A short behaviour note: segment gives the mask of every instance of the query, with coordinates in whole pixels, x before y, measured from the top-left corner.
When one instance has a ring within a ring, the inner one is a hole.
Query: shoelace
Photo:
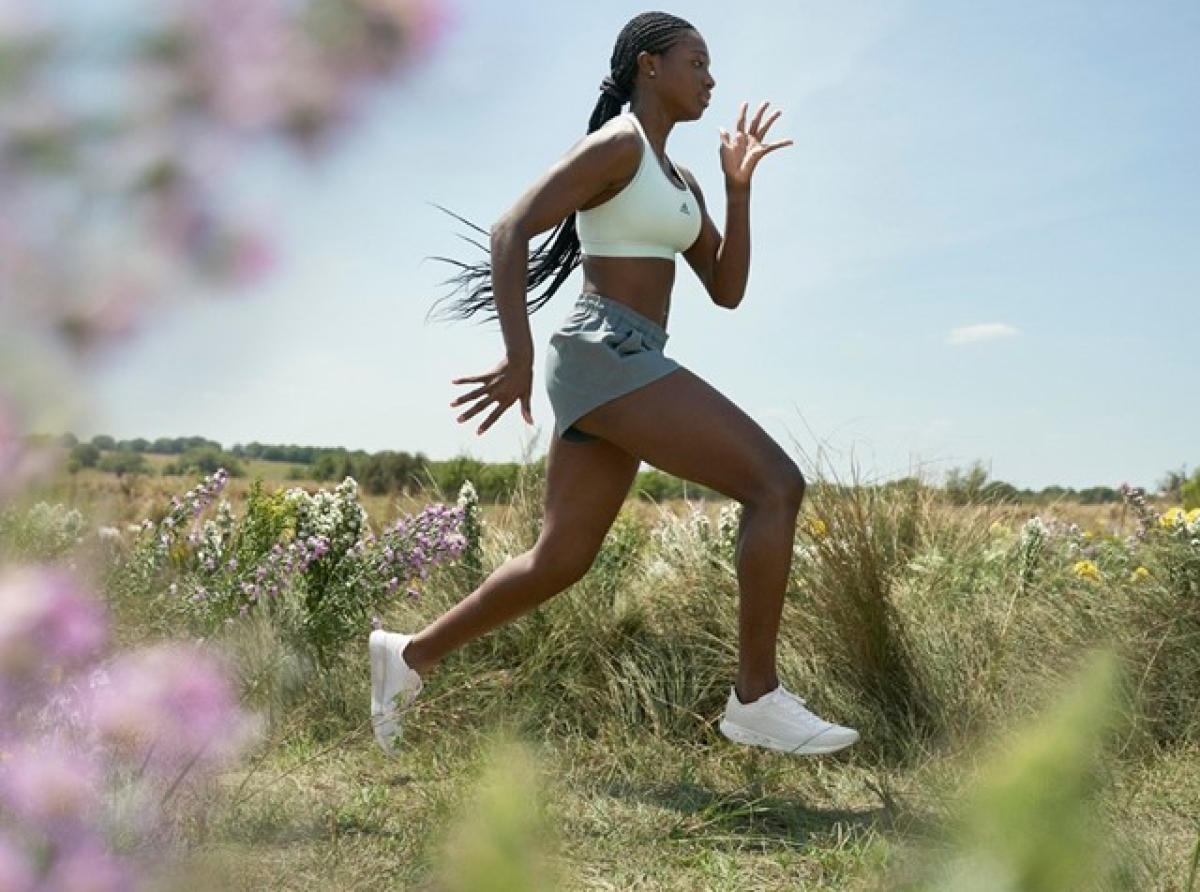
[[[787,711],[795,715],[816,721],[822,721],[806,708],[806,701],[780,686],[774,694],[774,699]]]

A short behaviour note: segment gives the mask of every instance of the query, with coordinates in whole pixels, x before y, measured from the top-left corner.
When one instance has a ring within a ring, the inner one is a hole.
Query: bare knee
[[[529,555],[531,569],[538,577],[557,591],[563,590],[581,580],[587,573],[595,559],[598,549],[582,546],[578,543],[568,543],[552,538],[542,537]]]
[[[806,489],[806,480],[797,465],[790,458],[782,457],[763,474],[758,483],[742,502],[749,510],[770,512],[790,521],[794,520],[799,513]]]

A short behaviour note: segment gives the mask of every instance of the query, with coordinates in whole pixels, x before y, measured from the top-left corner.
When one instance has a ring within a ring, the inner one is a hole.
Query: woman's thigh
[[[555,438],[551,443],[547,464],[543,527],[538,547],[552,550],[559,556],[567,554],[590,563],[622,506],[640,466],[638,459],[614,444],[601,439],[583,441]]]
[[[638,390],[598,407],[574,425],[581,431],[609,442],[623,451],[666,472],[709,487],[740,501],[752,500],[765,490],[791,486],[802,489],[803,480],[792,458],[757,423],[725,396],[687,369],[680,369]]]

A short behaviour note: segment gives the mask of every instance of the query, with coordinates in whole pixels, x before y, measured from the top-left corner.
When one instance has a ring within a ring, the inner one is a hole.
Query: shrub
[[[0,556],[7,556],[12,560],[30,562],[50,562],[65,556],[81,541],[85,520],[79,511],[59,504],[51,505],[45,502],[39,502],[26,511],[15,507],[0,512]]]
[[[158,589],[167,600],[167,607],[206,634],[254,613],[264,613],[321,668],[328,669],[341,645],[368,630],[374,617],[396,593],[423,579],[432,567],[457,557],[464,547],[460,509],[431,504],[417,514],[404,517],[377,534],[371,530],[354,479],[348,478],[332,490],[310,492],[297,488],[268,494],[257,481],[249,490],[243,515],[237,516],[229,502],[222,500],[209,510],[226,481],[221,470],[172,504],[162,520],[143,522],[141,543],[127,562],[136,585]]]

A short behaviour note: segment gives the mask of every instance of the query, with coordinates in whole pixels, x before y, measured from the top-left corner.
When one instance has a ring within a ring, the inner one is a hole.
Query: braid
[[[637,73],[637,60],[641,53],[659,54],[665,52],[684,31],[695,29],[683,19],[662,12],[648,12],[636,16],[626,24],[619,34],[611,58],[610,73],[601,84],[601,93],[589,120],[587,133],[592,133],[621,113],[622,107],[631,100]],[[569,214],[530,255],[527,279],[527,310],[531,313],[545,306],[583,259],[574,214]],[[438,315],[452,319],[467,319],[482,311],[488,320],[497,316],[494,298],[490,259],[469,263],[446,257],[434,257],[458,269],[447,281],[452,291],[434,305]],[[487,231],[454,213],[441,209],[485,239],[490,235]],[[489,254],[489,249],[483,242],[464,235],[465,241]]]

